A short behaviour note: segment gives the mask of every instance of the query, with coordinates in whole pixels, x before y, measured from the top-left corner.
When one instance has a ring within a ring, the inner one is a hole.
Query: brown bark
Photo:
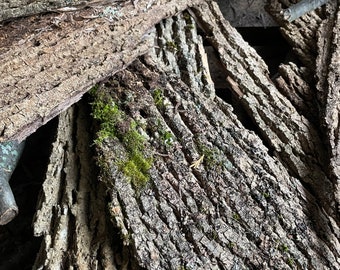
[[[192,21],[185,14],[163,22],[159,27],[159,50],[145,59],[146,63],[136,62],[126,70],[118,73],[110,83],[98,88],[97,97],[110,100],[126,113],[125,121],[140,123],[137,128],[146,139],[145,152],[153,154],[154,160],[149,182],[143,187],[136,186],[120,167],[119,162],[129,156],[129,150],[121,136],[107,139],[98,147],[100,161],[102,165],[101,179],[109,188],[114,223],[121,231],[124,243],[132,249],[139,265],[148,269],[176,269],[183,268],[206,269],[229,269],[236,267],[259,269],[283,269],[294,268],[311,269],[339,267],[336,259],[339,255],[337,225],[335,220],[321,209],[319,198],[312,195],[303,186],[304,177],[295,178],[290,175],[295,169],[284,167],[280,153],[275,157],[271,156],[260,138],[253,132],[246,129],[232,112],[232,107],[216,97],[200,50],[193,49],[202,47],[201,39],[192,28]],[[271,114],[271,107],[280,102],[288,103],[275,87],[271,86],[271,97],[267,93],[261,99],[267,106],[258,107],[256,111]],[[241,48],[235,49],[234,58],[238,51],[244,58],[249,53],[256,59],[256,54],[238,38]],[[232,47],[237,45],[232,41],[236,34],[232,28],[226,25],[225,32],[231,42],[219,41]],[[194,11],[205,19],[203,12],[209,15],[210,6],[202,5]],[[264,76],[267,71],[257,64],[252,73]],[[243,98],[254,95],[239,83],[238,88],[243,94]],[[303,157],[297,164],[311,168],[311,163]],[[162,90],[162,103],[154,99],[157,89]],[[167,144],[163,136],[165,132],[172,135],[172,144]],[[232,59],[228,59],[228,68],[240,67]],[[292,152],[298,152],[301,146],[295,139]],[[176,44],[175,50],[168,50],[164,44]],[[232,54],[220,49],[221,57]],[[313,172],[322,174],[321,167],[315,167]],[[258,80],[254,80],[250,89],[256,89]],[[236,81],[238,73],[230,73],[231,78]],[[269,122],[257,126],[265,130]],[[210,25],[211,30],[216,38],[216,30]],[[292,119],[297,118],[296,113],[291,111]],[[320,231],[328,231],[323,236]],[[244,80],[250,75],[246,73]],[[309,130],[302,134],[308,135]]]
[[[304,81],[304,70],[293,65],[281,66],[281,74],[276,85],[269,79],[266,65],[256,53],[223,18],[215,3],[208,1],[189,11],[195,20],[186,12],[163,21],[151,31],[147,41],[151,51],[97,86],[94,103],[101,101],[110,112],[119,112],[120,121],[109,124],[114,130],[109,134],[98,131],[97,160],[100,170],[100,181],[96,178],[91,151],[89,113],[81,106],[70,109],[59,117],[59,125],[34,225],[35,234],[44,238],[35,266],[50,269],[79,268],[130,269],[228,269],[239,268],[262,269],[339,269],[339,227],[335,205],[337,182],[332,182],[324,171],[326,154],[314,122],[303,115],[306,108],[301,100],[306,100],[311,87]],[[238,108],[226,103],[216,95],[210,75],[202,39],[212,44],[224,67],[230,89],[254,123],[254,131],[247,129],[245,121],[235,113]],[[131,160],[131,147],[143,137],[143,147],[138,146],[138,160]],[[327,82],[334,84],[336,60],[328,71]],[[304,89],[287,97],[284,89],[298,89],[302,85]],[[153,161],[151,169],[138,167],[151,157]],[[91,83],[107,77],[94,73]],[[133,127],[135,134],[136,142],[127,136]],[[339,36],[333,34],[333,44]],[[336,53],[326,57],[336,59]],[[143,177],[144,185],[137,181]],[[100,65],[90,71],[99,70]],[[201,29],[197,31],[196,21]]]
[[[326,211],[334,217],[338,214],[335,210],[334,186],[323,170],[326,159],[326,154],[317,129],[310,121],[298,113],[295,107],[280,92],[269,78],[267,68],[264,62],[256,53],[223,18],[215,4],[204,3],[200,8],[194,9],[197,17],[205,29],[210,41],[219,54],[231,81],[231,87],[240,98],[242,103],[259,129],[264,139],[272,148],[274,152],[294,174],[311,187]]]
[[[34,269],[69,269],[73,267],[77,269],[118,269],[115,267],[123,262],[116,263],[116,257],[119,253],[115,242],[114,233],[111,229],[105,202],[105,187],[97,181],[91,148],[92,141],[90,131],[90,120],[85,102],[80,102],[60,115],[58,119],[58,131],[52,149],[50,160],[42,190],[34,222],[34,235],[43,237],[41,247],[35,262]]]
[[[67,19],[60,17],[53,22],[58,29],[54,29],[52,21],[54,16],[50,15],[36,18],[38,27],[31,27],[32,32],[19,35],[21,39],[17,41],[16,31],[11,31],[12,23],[1,28],[7,36],[3,38],[14,42],[0,55],[0,95],[3,97],[0,104],[0,140],[16,139],[22,140],[42,125],[80,99],[83,94],[90,89],[93,85],[125,67],[137,57],[147,51],[150,47],[149,30],[159,21],[203,0],[181,1],[159,1],[148,7],[149,1],[139,1],[136,8],[132,5],[127,5],[114,12],[116,17],[111,19],[111,14],[88,21],[93,10],[80,11]],[[20,22],[16,22],[16,26],[30,23],[30,19],[28,18]]]
[[[340,154],[339,135],[340,83],[340,74],[339,70],[340,62],[340,32],[339,28],[340,20],[340,6],[338,1],[330,1],[327,11],[328,13],[327,19],[323,21],[318,31],[318,56],[316,60],[316,74],[318,82],[317,87],[318,100],[320,105],[320,120],[324,129],[325,136],[327,139],[327,145],[329,152],[329,166],[334,184],[334,191],[337,202],[337,208],[340,213],[340,179],[339,162]]]

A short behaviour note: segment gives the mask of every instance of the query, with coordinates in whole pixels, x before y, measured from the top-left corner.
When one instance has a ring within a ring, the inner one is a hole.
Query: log
[[[233,108],[215,95],[202,51],[193,48],[203,48],[202,39],[195,33],[192,19],[186,14],[162,22],[158,29],[160,37],[154,53],[134,63],[126,70],[119,72],[108,82],[98,87],[95,93],[94,115],[99,121],[100,128],[97,139],[98,160],[101,165],[100,179],[109,189],[112,220],[121,233],[122,242],[131,249],[140,267],[148,269],[180,269],[184,268],[203,269],[230,269],[237,267],[256,269],[272,269],[338,267],[336,259],[339,255],[338,236],[338,226],[335,220],[320,208],[319,200],[304,187],[302,180],[291,176],[292,169],[283,165],[282,159],[271,155],[261,139],[252,131],[246,129],[233,112]],[[132,141],[124,136],[136,131],[144,138],[140,154],[145,159],[153,158],[153,165],[149,171],[145,170],[132,160],[131,147]],[[204,13],[208,15],[212,8],[210,4],[195,8],[195,14]],[[98,104],[102,104],[104,111],[115,112],[116,117],[112,118],[98,113]],[[129,174],[124,165],[133,162],[138,169],[134,175]],[[234,33],[232,28],[227,27],[225,34],[232,39]],[[255,53],[246,45],[240,52],[243,56],[249,51]],[[326,230],[327,234],[321,235],[319,230]],[[230,60],[229,69],[236,64]],[[270,106],[261,109],[268,113]],[[145,177],[135,177],[141,173]],[[254,82],[251,88],[257,88]],[[112,128],[110,134],[106,128]]]
[[[120,230],[123,243],[131,249],[140,266],[149,269],[177,269],[181,268],[210,269],[217,267],[224,269],[235,267],[287,269],[292,265],[297,265],[302,268],[319,268],[325,263],[321,257],[326,256],[326,266],[336,265],[336,254],[331,254],[337,239],[328,223],[329,219],[317,205],[315,198],[305,189],[299,180],[290,176],[288,172],[277,159],[271,157],[260,139],[252,132],[246,130],[232,112],[232,108],[216,97],[205,96],[203,89],[188,86],[176,76],[168,73],[157,72],[156,65],[149,68],[137,62],[128,70],[121,72],[114,77],[115,84],[100,88],[97,93],[98,97],[106,97],[108,92],[114,103],[122,107],[126,106],[127,122],[142,123],[137,127],[148,138],[145,144],[145,153],[154,153],[153,167],[149,172],[149,179],[145,186],[140,186],[121,170],[119,163],[130,155],[123,139],[118,137],[105,139],[98,148],[99,160],[102,165],[101,180],[110,188],[111,212],[114,223]],[[317,224],[328,231],[327,236],[332,235],[330,240],[320,239],[308,221],[313,218],[318,218]],[[165,108],[158,108],[153,99],[156,89],[162,89],[164,97],[163,104]],[[321,256],[318,248],[314,250],[316,243],[327,241],[323,248],[324,252]],[[129,104],[123,97],[129,97]],[[294,236],[290,238],[288,234],[293,232]]]
[[[299,58],[299,59],[305,67],[315,70],[316,49],[317,47],[315,42],[316,38],[316,33],[324,15],[323,16],[322,8],[319,8],[308,13],[304,15],[298,19],[290,23],[282,19],[281,12],[283,7],[287,7],[297,1],[285,0],[274,0],[269,2],[267,9],[281,27],[280,29],[282,34],[290,44],[292,46],[293,50]]]
[[[288,106],[293,124],[285,130],[288,134],[297,133],[287,145],[292,146],[292,152],[299,154],[298,166],[312,167],[311,162],[302,156],[308,153],[317,165],[317,138],[313,132],[312,126],[289,102],[266,76],[269,72],[259,57],[219,15],[214,4],[209,2],[192,10],[202,28],[199,32],[194,18],[187,12],[161,22],[151,34],[156,43],[150,52],[110,78],[98,84],[92,91],[92,116],[96,121],[95,154],[99,172],[99,180],[94,174],[92,154],[87,147],[93,143],[87,131],[92,130],[88,112],[78,105],[60,116],[58,134],[55,141],[34,225],[35,234],[43,236],[43,244],[36,262],[36,268],[83,268],[128,269],[228,269],[239,268],[262,269],[302,269],[339,268],[339,227],[330,210],[319,197],[321,192],[310,192],[310,188],[304,184],[308,176],[298,174],[284,153],[273,155],[270,149],[275,142],[280,147],[282,135],[267,118],[260,122],[256,116],[254,122],[259,130],[270,134],[269,140],[249,129],[239,120],[234,108],[216,95],[210,75],[202,39],[209,37],[228,73],[230,87],[240,99],[242,105],[254,115],[274,115],[276,123],[285,123],[285,113],[278,113]],[[302,131],[294,121],[308,123],[309,129]],[[304,138],[315,147],[302,147],[299,138]],[[266,106],[249,103],[253,95]],[[239,78],[239,68],[245,75],[241,78],[248,83],[246,88]],[[312,168],[315,174],[321,174],[322,168],[318,165]],[[202,30],[212,30],[201,37]],[[214,14],[217,22],[207,18]],[[245,60],[249,68],[244,71]],[[250,60],[257,64],[250,65]]]
[[[9,140],[22,140],[42,125],[76,102],[95,84],[125,67],[140,55],[145,53],[151,45],[151,41],[148,37],[150,29],[161,20],[195,4],[202,2],[204,0],[176,1],[159,1],[150,5],[150,0],[138,1],[137,7],[130,4],[121,7],[116,5],[105,5],[98,15],[92,8],[56,17],[52,13],[39,17],[27,18],[2,26],[0,37],[6,41],[0,51],[0,95],[3,97],[0,104],[0,141]]]
[[[302,61],[312,73],[316,75],[316,80],[309,80],[309,85],[316,84],[316,90],[314,86],[309,91],[313,100],[317,101],[317,106],[312,106],[318,108],[318,122],[321,127],[321,135],[325,142],[327,150],[325,170],[333,183],[333,191],[336,204],[333,208],[339,213],[339,180],[339,175],[336,171],[338,166],[337,134],[337,130],[336,117],[338,109],[337,103],[339,88],[336,78],[338,73],[338,67],[339,63],[338,56],[339,46],[337,21],[337,1],[330,1],[326,6],[327,8],[325,14],[318,10],[305,15],[301,19],[289,24],[283,22],[282,28],[288,38],[298,50],[295,50]],[[306,21],[312,22],[309,26],[309,34],[303,37],[293,30],[302,26],[307,27]],[[310,18],[316,18],[316,14],[319,18],[316,23]],[[307,44],[313,44],[313,46],[307,46]],[[309,59],[307,62],[302,59]],[[288,29],[292,29],[289,33]],[[274,15],[278,13],[273,12]]]

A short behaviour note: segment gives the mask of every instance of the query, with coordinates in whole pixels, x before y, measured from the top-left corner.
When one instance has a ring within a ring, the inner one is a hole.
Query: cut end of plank
[[[14,206],[14,207],[8,209],[0,215],[0,225],[5,225],[9,223],[11,221],[17,216],[18,212],[18,208]]]

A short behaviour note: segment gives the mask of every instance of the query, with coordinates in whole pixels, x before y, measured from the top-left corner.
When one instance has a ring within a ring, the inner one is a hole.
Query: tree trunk
[[[60,125],[43,194],[34,227],[37,235],[44,235],[44,242],[36,265],[54,269],[98,265],[105,267],[132,269],[228,269],[239,268],[262,269],[314,269],[339,267],[339,230],[334,207],[333,184],[323,171],[321,140],[313,124],[297,110],[268,77],[267,67],[255,52],[223,18],[213,2],[208,2],[160,23],[152,33],[157,42],[150,52],[92,90],[92,116],[96,119],[97,135],[95,139],[96,160],[99,167],[99,183],[91,172],[91,159],[86,148],[91,144],[86,131],[91,129],[81,122],[89,117],[80,112],[70,117],[72,110],[60,117],[60,122],[66,116],[67,121]],[[238,100],[229,104],[216,95],[210,75],[202,39],[208,40],[214,47],[227,73],[231,91]],[[120,238],[119,242],[120,256],[114,255],[116,246],[103,236],[116,235],[118,230]],[[233,113],[239,111],[238,106],[243,106],[249,118]],[[294,87],[289,80],[281,77],[281,85]],[[291,69],[303,84],[300,73],[292,65]],[[204,32],[203,37],[198,32],[194,17]],[[251,118],[255,126],[254,131],[247,128]],[[106,254],[101,261],[99,254]],[[96,235],[100,231],[103,238]],[[95,243],[93,249],[89,243]]]

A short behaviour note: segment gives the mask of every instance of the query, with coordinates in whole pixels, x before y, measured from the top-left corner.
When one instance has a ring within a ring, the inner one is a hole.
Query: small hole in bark
[[[146,112],[142,109],[139,111],[140,115],[144,118],[147,118],[148,116]]]
[[[37,47],[41,45],[41,42],[38,40],[34,40],[33,43],[34,46]]]

